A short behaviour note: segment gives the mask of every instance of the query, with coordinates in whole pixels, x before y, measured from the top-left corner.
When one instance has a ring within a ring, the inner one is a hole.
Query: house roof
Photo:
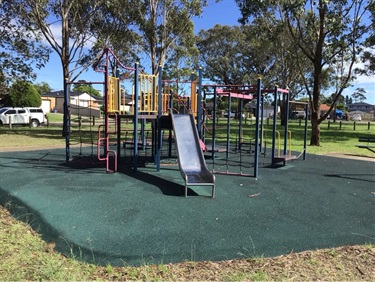
[[[320,110],[323,111],[328,111],[330,108],[330,106],[326,104],[321,104],[320,106]]]
[[[358,103],[353,103],[348,105],[349,107],[352,106],[374,106],[368,103],[362,102],[356,102]]]

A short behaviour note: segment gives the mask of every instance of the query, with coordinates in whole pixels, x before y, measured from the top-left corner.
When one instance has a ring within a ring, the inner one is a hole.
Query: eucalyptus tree
[[[292,99],[298,96],[301,92],[302,81],[299,69],[296,65],[293,54],[299,51],[285,39],[285,32],[282,23],[278,23],[271,25],[267,22],[260,20],[246,26],[226,26],[216,25],[212,28],[206,31],[202,30],[197,36],[197,43],[200,53],[200,60],[203,64],[206,76],[212,81],[217,83],[232,84],[253,84],[261,76],[264,87],[273,89],[275,83],[281,87],[290,89],[293,95]],[[283,98],[280,106],[284,109],[285,102]],[[307,66],[302,61],[301,68]],[[273,101],[272,96],[268,100]],[[282,122],[284,119],[284,115],[282,115]]]
[[[52,89],[50,85],[46,82],[42,82],[40,83],[34,84],[33,86],[37,91],[39,94],[40,95],[48,93],[52,91]]]
[[[98,90],[94,88],[93,87],[93,86],[89,84],[84,80],[79,80],[76,82],[78,83],[73,86],[72,90],[78,92],[86,93],[92,96],[101,97],[103,97],[102,96]],[[82,82],[82,84],[78,84],[81,82]]]
[[[42,68],[49,59],[49,49],[44,46],[41,42],[41,34],[30,27],[21,24],[20,20],[13,11],[14,1],[4,0],[0,5],[0,93],[3,94],[8,93],[10,84],[16,81],[23,80],[33,80],[36,76],[34,72],[34,68]]]
[[[40,34],[48,46],[57,54],[60,59],[63,74],[62,81],[64,88],[64,92],[69,94],[67,82],[74,82],[79,76],[92,62],[88,62],[83,67],[79,61],[87,50],[87,47],[91,45],[92,35],[89,28],[100,1],[78,0],[12,0],[12,11],[16,15],[22,26],[26,26]],[[64,117],[63,136],[67,131],[67,123],[69,115],[69,109],[67,103],[64,103]],[[69,101],[69,97],[65,97],[65,101]]]
[[[91,62],[93,58],[103,53],[103,49],[110,48],[117,57],[109,56],[109,70],[111,75],[115,76],[118,69],[121,76],[126,76],[126,70],[121,70],[118,65],[117,60],[119,60],[124,66],[134,66],[134,63],[139,61],[139,57],[138,54],[142,51],[135,45],[139,35],[128,28],[132,21],[129,4],[126,0],[121,3],[116,1],[102,1],[94,18],[90,27],[91,32],[95,38],[95,40],[88,54],[81,59],[81,64]],[[118,17],[118,7],[121,7],[123,13]],[[103,61],[96,67],[103,68]]]
[[[365,101],[366,99],[366,90],[364,88],[358,87],[360,88],[356,88],[354,92],[351,95],[352,100],[356,103],[361,103]]]
[[[349,86],[354,77],[354,64],[358,61],[358,57],[364,42],[370,24],[367,20],[369,12],[369,7],[373,4],[373,0],[334,1],[320,0],[316,1],[308,0],[272,0],[268,1],[256,0],[236,0],[242,14],[241,23],[248,23],[260,18],[272,21],[283,21],[287,27],[289,40],[302,52],[303,56],[296,56],[297,63],[301,60],[309,60],[310,70],[307,77],[304,81],[305,90],[310,99],[310,105],[312,129],[310,145],[320,145],[320,123],[325,120],[344,90]],[[320,96],[324,90],[324,86],[330,79],[331,74],[338,78],[333,80],[335,84],[334,99],[331,108],[326,114],[320,115]],[[340,76],[332,72],[333,67],[340,69]]]
[[[371,27],[369,31],[369,35],[366,39],[364,46],[365,48],[362,54],[361,59],[361,60],[364,65],[362,68],[359,68],[355,70],[360,74],[370,76],[375,76],[375,1],[372,1],[370,5],[369,6],[369,10],[371,14],[371,16],[369,20],[371,20]]]
[[[80,60],[92,43],[92,35],[89,28],[100,1],[78,0],[12,0],[13,11],[18,17],[22,25],[30,27],[35,31],[40,33],[48,46],[57,54],[60,59],[63,73],[62,79],[72,82],[76,80],[83,70],[91,64],[89,62],[83,67],[79,64]]]
[[[163,69],[163,80],[169,81],[169,86],[174,92],[180,95],[189,95],[191,88],[189,83],[184,83],[197,80],[197,71],[199,67],[198,58],[198,50],[195,44],[195,39],[193,34],[189,37],[184,37],[175,42],[166,55],[165,63]]]
[[[201,30],[196,37],[197,47],[199,51],[199,61],[203,68],[205,77],[216,83],[228,85],[245,84],[249,82],[250,77],[246,67],[244,66],[247,62],[244,58],[244,51],[241,47],[245,37],[242,27],[221,25],[217,24],[212,28],[208,30]]]
[[[207,1],[203,0],[131,0],[127,1],[113,0],[107,3],[108,16],[112,19],[113,22],[118,22],[124,29],[122,32],[125,39],[129,40],[134,47],[134,50],[139,50],[149,59],[152,74],[156,74],[158,70],[159,65],[163,66],[166,60],[168,51],[175,47],[180,38],[191,38],[194,33],[194,26],[192,18],[200,15]],[[110,42],[113,42],[113,38],[107,37]]]

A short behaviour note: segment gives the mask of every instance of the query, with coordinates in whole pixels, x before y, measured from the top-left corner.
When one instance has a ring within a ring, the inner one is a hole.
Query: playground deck
[[[210,198],[210,190],[199,187],[189,187],[188,198],[184,197],[184,183],[177,164],[163,165],[158,173],[151,163],[139,167],[136,174],[120,165],[118,173],[106,174],[104,165],[93,163],[87,158],[85,163],[65,163],[65,149],[49,149],[32,151],[0,152],[0,203],[10,209],[15,217],[26,220],[47,242],[55,242],[57,250],[65,255],[104,265],[110,263],[114,265],[137,265],[145,263],[165,263],[189,260],[220,260],[266,256],[275,256],[288,253],[354,244],[374,243],[375,231],[375,162],[371,160],[357,160],[325,156],[308,155],[306,161],[296,160],[279,167],[261,167],[258,178],[216,174],[216,193],[214,199]]]

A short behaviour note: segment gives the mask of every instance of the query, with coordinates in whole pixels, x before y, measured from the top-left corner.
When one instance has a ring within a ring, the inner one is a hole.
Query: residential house
[[[368,103],[361,102],[359,103],[354,103],[347,105],[348,110],[349,112],[358,111],[362,112],[369,113],[375,110],[375,105],[368,104]]]
[[[70,108],[71,114],[75,114],[85,116],[91,116],[100,117],[100,107],[103,103],[103,98],[91,95],[87,93],[78,92],[70,91]],[[42,101],[42,107],[45,113],[54,112],[58,112],[62,113],[64,110],[64,91],[54,91],[41,95]]]

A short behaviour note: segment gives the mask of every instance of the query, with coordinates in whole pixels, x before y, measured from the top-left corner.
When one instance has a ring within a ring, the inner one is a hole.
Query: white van
[[[30,124],[33,127],[37,127],[46,122],[46,116],[41,108],[31,107],[4,107],[0,109],[0,125],[5,125],[10,123],[20,125],[26,125]]]

